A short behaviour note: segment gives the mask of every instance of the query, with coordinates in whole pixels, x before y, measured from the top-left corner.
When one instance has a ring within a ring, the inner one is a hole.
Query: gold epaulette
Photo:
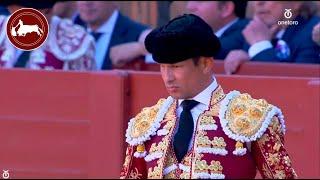
[[[151,138],[149,137],[156,134],[156,130],[160,127],[160,123],[162,120],[165,112],[162,112],[161,109],[167,109],[167,106],[171,104],[173,102],[173,98],[171,97],[166,98],[168,99],[160,99],[157,103],[157,104],[151,107],[147,107],[142,109],[142,111],[129,121],[127,130],[126,131],[126,142],[133,146],[141,144],[147,140]]]
[[[237,141],[245,142],[249,142],[254,141],[258,138],[260,138],[266,130],[271,122],[273,117],[276,116],[278,117],[281,123],[281,128],[284,134],[285,129],[284,120],[281,110],[275,106],[269,103],[263,99],[253,99],[250,95],[246,93],[242,94],[237,91],[231,91],[221,103],[219,114],[220,121],[224,132],[231,138]]]

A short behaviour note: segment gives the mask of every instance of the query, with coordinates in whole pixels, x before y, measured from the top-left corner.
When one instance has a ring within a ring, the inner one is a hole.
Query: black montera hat
[[[24,7],[38,9],[52,8],[54,5],[58,0],[1,0],[0,5],[5,6],[14,5],[12,4],[20,5]]]
[[[215,36],[210,26],[203,20],[199,17],[195,15],[191,14],[185,14],[175,18],[170,21],[165,25],[157,28],[151,31],[147,36],[144,43],[147,50],[151,53],[154,60],[159,63],[165,63],[172,64],[186,60],[192,58],[201,56],[208,57],[213,57],[220,49],[220,43],[219,39]]]

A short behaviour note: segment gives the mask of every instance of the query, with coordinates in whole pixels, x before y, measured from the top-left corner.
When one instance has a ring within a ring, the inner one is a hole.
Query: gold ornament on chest
[[[197,153],[207,153],[211,154],[220,155],[224,156],[228,154],[228,152],[226,149],[226,142],[225,142],[223,137],[218,137],[214,136],[212,140],[207,136],[207,132],[205,131],[198,131],[196,138],[196,144],[195,149]]]
[[[228,119],[229,120],[230,128],[233,132],[247,136],[250,136],[257,132],[260,127],[261,127],[262,119],[264,119],[266,115],[266,114],[262,112],[267,112],[270,107],[268,103],[264,100],[263,99],[255,100],[257,99],[252,99],[250,95],[246,94],[243,94],[238,97],[233,99],[230,103],[229,107],[231,107],[226,113],[226,119]]]

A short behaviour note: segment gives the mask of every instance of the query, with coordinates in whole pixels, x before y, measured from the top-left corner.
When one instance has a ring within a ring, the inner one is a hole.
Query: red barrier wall
[[[11,178],[118,178],[121,166],[124,159],[124,128],[126,128],[128,119],[141,110],[142,107],[153,105],[160,97],[168,97],[159,72],[114,71],[104,72],[73,72],[51,71],[12,70],[0,70],[0,170],[9,170]],[[294,166],[300,178],[320,178],[319,136],[320,82],[319,78],[302,78],[255,76],[233,76],[217,75],[218,82],[223,86],[226,92],[236,89],[242,92],[247,92],[256,98],[264,98],[269,102],[281,108],[285,116],[287,127],[286,146],[292,158]]]
[[[10,178],[119,178],[120,164],[123,159],[123,119],[126,118],[124,104],[127,85],[126,84],[126,72],[88,73],[74,72],[13,70],[0,70],[0,140],[1,144],[0,153],[0,169],[9,170]]]
[[[241,92],[248,92],[253,98],[265,98],[268,102],[280,107],[285,117],[287,127],[286,142],[286,146],[291,156],[295,168],[300,178],[311,178],[320,177],[320,163],[319,159],[320,145],[319,134],[320,122],[319,124],[320,117],[319,113],[320,105],[320,78],[302,78],[255,76],[235,76],[217,75],[217,79],[227,93],[231,90],[237,90]],[[159,73],[151,72],[130,72],[131,94],[131,116],[140,111],[142,107],[152,105],[161,97],[168,97]]]

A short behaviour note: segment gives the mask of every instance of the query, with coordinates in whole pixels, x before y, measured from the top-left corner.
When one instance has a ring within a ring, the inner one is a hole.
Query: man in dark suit
[[[121,14],[114,2],[92,1],[80,1],[76,3],[79,13],[79,17],[74,21],[81,25],[87,26],[88,31],[92,33],[96,40],[96,60],[98,69],[106,70],[111,69],[116,66],[120,67],[139,57],[146,55],[147,53],[144,46],[144,37],[151,31],[147,26],[134,21]]]
[[[0,15],[9,15],[10,14],[6,7],[0,5]]]
[[[243,34],[249,47],[248,51],[244,50],[238,50],[235,52],[230,52],[228,60],[224,62],[228,64],[226,70],[230,73],[234,72],[240,64],[246,61],[283,62],[300,63],[320,63],[319,48],[312,40],[311,33],[312,35],[312,29],[317,22],[319,22],[318,17],[310,16],[304,16],[300,15],[302,2],[296,2],[298,1],[291,2],[287,1],[283,2],[273,1],[258,1],[253,3],[254,11],[254,18],[246,27],[243,31]]]
[[[10,13],[11,14],[22,8],[32,8],[37,10],[45,16],[49,23],[49,38],[45,41],[41,47],[29,51],[25,51],[14,47],[10,42],[8,38],[4,36],[0,39],[0,68],[26,68],[36,70],[42,69],[47,70],[59,69],[62,70],[68,70],[87,71],[96,70],[94,55],[95,49],[93,37],[87,33],[85,29],[78,25],[74,24],[67,19],[56,17],[53,12],[53,7],[58,0],[49,0],[41,2],[34,0],[1,0],[0,5],[7,8]],[[6,34],[6,22],[10,16],[4,16],[0,15],[0,34]]]
[[[245,20],[247,1],[236,1],[189,1],[187,4],[187,9],[189,12],[199,16],[208,23],[213,30],[215,34],[219,38],[222,47],[218,54],[215,57],[215,59],[224,59],[231,50],[238,49],[242,49],[245,41],[243,36],[241,32],[249,22],[246,18]]]

